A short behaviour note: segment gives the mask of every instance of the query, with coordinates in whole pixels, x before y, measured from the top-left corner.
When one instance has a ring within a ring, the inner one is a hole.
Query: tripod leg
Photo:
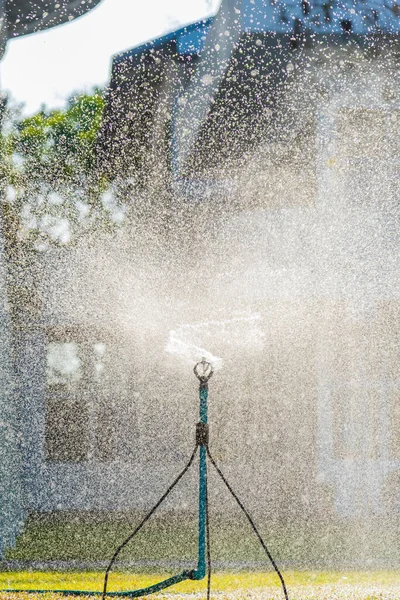
[[[133,538],[137,534],[158,508],[188,470],[192,464],[198,449],[197,443],[187,464],[181,472],[163,495],[132,533],[122,542],[115,552],[106,570],[104,580],[102,600],[104,600],[107,593],[107,586],[109,573],[116,559],[121,551]]]
[[[277,565],[267,547],[256,527],[252,519],[247,510],[231,487],[229,483],[216,463],[213,458],[207,445],[207,454],[212,464],[223,481],[231,494],[234,498],[248,520],[260,543],[267,555],[275,571],[279,577],[281,583],[285,598],[285,600],[289,600],[289,599],[284,579]]]

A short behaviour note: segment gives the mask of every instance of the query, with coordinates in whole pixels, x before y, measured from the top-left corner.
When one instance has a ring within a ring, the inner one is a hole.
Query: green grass
[[[400,600],[400,524],[381,520],[370,520],[368,524],[352,521],[337,522],[333,524],[318,521],[303,523],[257,520],[262,534],[279,565],[290,564],[298,570],[283,570],[289,593],[290,600]],[[33,515],[29,520],[14,549],[8,552],[7,558],[24,561],[78,561],[76,570],[67,572],[7,571],[0,573],[0,588],[25,589],[81,589],[100,592],[104,574],[90,565],[90,561],[107,561],[114,550],[140,520],[142,515],[97,515],[55,514],[50,515]],[[270,571],[267,559],[246,522],[233,520],[229,517],[219,519],[214,515],[212,520],[211,537],[212,558],[216,561],[254,561],[260,571],[242,572],[219,572],[212,575],[212,599],[218,594],[220,600],[282,600],[283,596],[278,577]],[[164,513],[150,521],[121,557],[124,562],[140,559],[179,561],[186,560],[195,566],[197,551],[197,518]],[[151,572],[151,567],[135,568],[135,575],[117,563],[109,581],[109,589],[119,591],[145,587],[162,579],[172,573]],[[166,590],[159,597],[181,598],[191,593],[205,599],[206,580],[199,582],[187,581]],[[347,566],[353,560],[367,563],[371,559],[395,566],[393,570],[377,570],[365,571],[328,569],[336,562]],[[42,596],[29,596],[13,593],[0,593],[0,600],[58,600],[63,597],[50,592]]]
[[[400,571],[376,571],[372,572],[348,571],[287,571],[284,576],[292,598],[315,597],[309,594],[321,593],[321,598],[330,593],[332,598],[350,597],[355,599],[392,598],[400,598]],[[0,573],[0,587],[18,589],[81,589],[91,591],[98,591],[102,590],[103,574],[99,572],[8,572]],[[279,581],[273,572],[242,572],[232,573],[225,572],[212,574],[212,591],[216,593],[238,597],[252,597],[252,591],[255,595],[262,593],[262,597],[280,598]],[[166,574],[135,574],[124,572],[118,572],[111,575],[108,589],[116,591],[145,587],[163,578]],[[206,580],[199,582],[190,581],[182,582],[167,592],[179,595],[198,592],[203,596],[206,588]],[[19,598],[23,599],[24,595],[2,592],[0,598],[8,600]],[[58,598],[56,594],[45,594],[45,600]],[[383,594],[396,593],[395,597]]]
[[[334,565],[370,564],[370,558],[377,564],[387,564],[400,568],[400,522],[388,523],[382,520],[371,521],[367,524],[354,521],[331,524],[314,521],[306,523],[259,521],[260,530],[276,560],[300,568],[311,567],[317,569],[330,568]],[[112,516],[107,518],[103,516],[53,514],[45,516],[36,514],[30,518],[18,540],[15,548],[8,551],[7,558],[16,560],[63,561],[73,560],[90,561],[103,561],[109,559],[118,545],[140,521],[142,515],[138,514]],[[120,555],[121,560],[149,559],[154,560],[194,560],[197,553],[197,517],[165,515],[150,520],[139,534]],[[251,561],[267,564],[267,559],[246,521],[212,518],[210,539],[214,561]]]

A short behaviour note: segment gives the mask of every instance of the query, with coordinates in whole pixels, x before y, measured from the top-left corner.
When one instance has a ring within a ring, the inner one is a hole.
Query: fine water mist
[[[38,269],[43,309],[43,338],[53,335],[53,343],[70,343],[77,332],[78,345],[104,344],[98,367],[99,379],[85,390],[98,426],[88,433],[89,458],[76,473],[70,464],[39,463],[44,450],[33,444],[38,479],[32,495],[37,512],[70,509],[123,512],[148,509],[192,450],[197,413],[197,385],[191,367],[204,356],[217,370],[210,384],[210,447],[287,564],[389,566],[399,563],[398,529],[400,504],[399,315],[400,300],[398,171],[400,122],[400,86],[397,55],[389,52],[380,56],[349,48],[341,50],[305,50],[287,66],[287,81],[268,136],[241,159],[214,166],[218,178],[230,183],[203,197],[184,198],[172,180],[164,181],[168,203],[159,198],[160,182],[144,191],[131,192],[125,224],[115,236],[95,236],[71,248],[42,253]],[[196,481],[194,474],[165,508],[175,514],[190,514],[195,511]],[[234,506],[217,484],[210,490],[213,511],[225,528],[235,518]],[[96,447],[101,423],[108,442]],[[45,346],[38,350],[45,364]]]

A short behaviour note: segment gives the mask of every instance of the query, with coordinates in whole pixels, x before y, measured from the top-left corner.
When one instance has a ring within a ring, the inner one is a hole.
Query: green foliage
[[[18,237],[38,249],[44,249],[50,243],[63,244],[73,240],[83,233],[98,226],[114,227],[123,214],[114,201],[110,185],[96,167],[96,144],[103,117],[104,99],[99,89],[91,94],[77,94],[69,99],[64,109],[49,110],[44,107],[34,115],[22,118],[17,111],[10,112],[5,132],[1,138],[1,149],[3,157],[0,175],[5,183],[7,208],[19,222]]]
[[[43,109],[38,113],[17,123],[16,131],[11,137],[11,149],[25,159],[35,178],[48,180],[57,185],[72,181],[79,183],[84,176],[90,173],[94,166],[94,148],[97,134],[101,125],[104,102],[102,95],[98,92],[92,95],[85,94],[73,97],[69,100],[66,110],[57,110],[47,111]]]

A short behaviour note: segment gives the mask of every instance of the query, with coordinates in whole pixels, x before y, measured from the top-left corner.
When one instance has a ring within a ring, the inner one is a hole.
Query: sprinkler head
[[[201,362],[197,363],[194,368],[194,373],[201,383],[203,384],[207,383],[213,374],[213,369],[211,363],[207,362],[205,358],[203,357]]]

